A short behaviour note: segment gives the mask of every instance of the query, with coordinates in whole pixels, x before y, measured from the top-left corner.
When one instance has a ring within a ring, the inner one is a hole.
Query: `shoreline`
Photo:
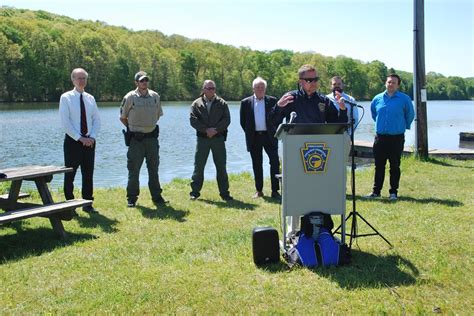
[[[0,106],[3,105],[26,104],[30,103],[35,104],[44,104],[59,103],[59,98],[58,100],[44,101],[10,101],[0,100]],[[474,101],[474,98],[470,99],[460,99],[462,100],[454,99],[433,99],[427,100],[427,104],[431,101],[446,101],[457,102],[470,101]],[[118,100],[96,100],[97,103],[110,103],[121,102],[122,100],[120,99]],[[160,101],[165,102],[187,102],[191,103],[195,100],[165,100],[163,99]],[[371,98],[366,100],[357,100],[357,102],[372,102]],[[224,98],[227,102],[240,102],[240,100],[228,100]],[[414,102],[414,100],[411,101]]]

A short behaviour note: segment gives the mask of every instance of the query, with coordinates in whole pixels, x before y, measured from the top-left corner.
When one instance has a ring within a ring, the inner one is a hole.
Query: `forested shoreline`
[[[218,88],[218,94],[229,100],[238,100],[252,93],[251,82],[257,76],[261,76],[268,81],[267,93],[277,96],[296,88],[297,77],[296,72],[301,65],[307,63],[315,65],[322,80],[321,92],[327,93],[329,89],[329,79],[334,75],[340,75],[346,81],[346,91],[359,100],[369,100],[376,94],[384,90],[384,83],[387,73],[396,71],[402,78],[401,90],[412,96],[413,84],[413,73],[395,70],[378,61],[364,62],[344,56],[330,57],[313,52],[300,53],[288,50],[258,51],[243,47],[236,47],[199,39],[192,40],[179,35],[167,36],[158,31],[132,31],[123,27],[111,26],[99,21],[77,20],[43,11],[36,11],[1,7],[0,12],[0,102],[30,102],[57,101],[62,93],[71,88],[70,73],[73,68],[84,67],[89,73],[88,91],[94,95],[98,101],[116,101],[134,87],[133,76],[138,70],[146,70],[152,79],[150,87],[160,93],[163,100],[193,100],[199,93],[203,79],[214,79]],[[427,73],[428,100],[462,100],[474,98],[474,78],[447,77],[437,73]]]

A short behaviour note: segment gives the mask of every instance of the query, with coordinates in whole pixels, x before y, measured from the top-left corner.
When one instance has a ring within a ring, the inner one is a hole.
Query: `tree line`
[[[330,77],[340,75],[346,83],[346,91],[359,100],[368,100],[385,89],[384,84],[387,73],[395,72],[403,78],[400,90],[413,95],[413,73],[395,70],[378,61],[364,62],[344,56],[330,57],[313,52],[295,52],[288,50],[258,51],[243,47],[236,47],[199,39],[194,40],[178,35],[167,36],[158,31],[132,31],[123,27],[111,26],[99,21],[77,20],[43,11],[37,11],[0,7],[0,101],[58,101],[61,94],[71,88],[70,73],[73,68],[82,67],[89,72],[88,91],[101,101],[118,101],[134,87],[133,76],[138,70],[145,70],[151,78],[150,88],[159,92],[163,100],[192,100],[199,94],[202,82],[207,78],[216,81],[219,95],[228,100],[238,100],[252,93],[251,82],[259,75],[268,81],[267,93],[278,96],[296,88],[298,68],[305,63],[313,64],[317,69],[321,78],[321,92],[328,94]],[[427,73],[427,97],[432,100],[442,99],[461,100],[474,98],[474,78],[446,77],[437,73]]]

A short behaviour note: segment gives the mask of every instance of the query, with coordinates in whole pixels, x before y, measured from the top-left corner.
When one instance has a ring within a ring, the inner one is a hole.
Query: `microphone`
[[[296,117],[297,117],[297,113],[293,111],[293,112],[290,113],[290,118],[288,124],[294,123],[293,122]]]
[[[349,100],[345,98],[341,98],[341,100],[345,101],[344,102],[356,107],[361,107],[361,108],[363,107],[359,105],[355,102]]]

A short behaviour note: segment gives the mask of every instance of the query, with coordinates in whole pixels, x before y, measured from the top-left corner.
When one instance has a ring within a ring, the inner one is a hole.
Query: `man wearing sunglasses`
[[[200,192],[202,188],[204,179],[204,170],[210,151],[212,151],[213,159],[216,169],[216,178],[220,195],[224,201],[229,201],[233,200],[229,193],[229,186],[228,177],[226,169],[226,150],[225,143],[227,135],[227,130],[230,123],[230,113],[227,104],[225,100],[216,95],[216,86],[214,81],[210,80],[205,80],[202,87],[202,93],[200,97],[193,101],[190,112],[190,124],[196,130],[197,142],[195,155],[194,168],[191,185],[190,199],[195,200],[200,196]]]
[[[318,92],[320,86],[318,74],[315,68],[311,65],[305,64],[298,70],[299,80],[299,89],[289,92],[282,96],[273,109],[270,115],[274,124],[277,126],[282,122],[285,117],[289,120],[290,112],[296,112],[297,115],[293,123],[347,123],[348,119],[346,107],[340,93],[336,91],[335,96],[339,109],[335,107],[330,99],[324,95]]]
[[[145,159],[148,171],[148,184],[153,203],[158,206],[166,203],[161,194],[162,190],[160,185],[158,173],[159,161],[159,144],[158,140],[159,128],[157,123],[163,113],[159,94],[148,88],[149,78],[145,72],[141,71],[134,75],[136,88],[125,95],[123,99],[120,111],[120,120],[127,128],[131,134],[131,138],[127,154],[128,181],[127,188],[127,203],[128,207],[135,207],[140,191],[139,179],[140,169]]]
[[[319,77],[315,68],[311,65],[305,64],[298,71],[299,79],[298,90],[291,91],[282,96],[273,109],[270,115],[273,122],[277,127],[282,122],[285,117],[288,122],[291,112],[296,112],[297,115],[293,122],[296,123],[347,123],[348,119],[347,110],[339,92],[337,90],[335,93],[336,102],[339,108],[338,110],[329,98],[318,92],[319,88]],[[298,216],[289,216],[287,223],[289,232],[298,230],[299,224]]]

